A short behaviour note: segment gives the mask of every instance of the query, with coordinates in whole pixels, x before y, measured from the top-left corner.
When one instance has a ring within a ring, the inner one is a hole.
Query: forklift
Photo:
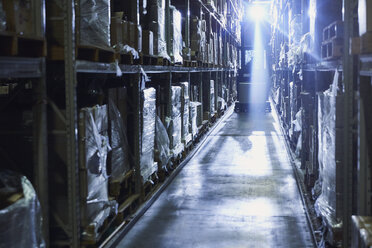
[[[268,76],[269,72],[267,66],[267,54],[265,49],[266,45],[254,46],[254,39],[251,38],[258,33],[254,30],[259,27],[250,21],[246,21],[242,23],[242,30],[241,61],[241,67],[238,71],[237,80],[237,95],[238,99],[235,105],[235,112],[248,112],[255,110],[267,112],[271,112],[271,106],[268,99],[269,93],[269,78]],[[266,36],[259,41],[265,44]],[[264,28],[262,32],[265,32]]]

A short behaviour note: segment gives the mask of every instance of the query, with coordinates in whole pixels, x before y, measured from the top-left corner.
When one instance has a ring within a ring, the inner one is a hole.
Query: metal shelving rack
[[[32,133],[33,141],[33,160],[32,164],[33,168],[33,178],[30,179],[37,193],[38,198],[40,202],[43,220],[43,234],[48,245],[49,229],[49,210],[48,203],[49,199],[48,192],[48,177],[47,154],[47,136],[46,103],[46,75],[45,71],[46,67],[45,58],[5,57],[0,57],[0,79],[10,80],[25,79],[32,79],[33,85],[34,104],[32,108],[33,114],[33,129]]]
[[[75,39],[75,0],[64,1],[64,10],[65,14],[64,25],[64,68],[65,106],[66,108],[65,113],[55,109],[64,120],[66,124],[64,135],[67,141],[66,167],[67,173],[68,195],[68,220],[63,221],[53,213],[53,217],[56,218],[60,228],[68,235],[68,240],[54,240],[52,245],[67,245],[71,247],[80,247],[81,243],[80,214],[79,177],[78,152],[78,134],[77,130],[78,122],[77,96],[78,74],[84,75],[91,74],[108,74],[115,75],[117,71],[116,65],[104,63],[83,61],[75,59],[76,44]],[[234,69],[221,67],[205,68],[193,67],[171,66],[129,65],[120,64],[119,67],[124,75],[130,75],[130,84],[133,85],[131,95],[135,101],[135,113],[134,118],[135,128],[134,159],[135,163],[134,168],[138,172],[140,167],[139,161],[140,155],[139,143],[141,126],[140,121],[140,111],[141,83],[143,75],[143,72],[147,74],[160,74],[167,78],[169,89],[172,84],[172,75],[182,74],[184,78],[190,82],[195,78],[193,74],[198,75],[200,82],[200,89],[202,89],[203,80],[208,79],[214,79],[216,82],[216,88],[221,89],[223,84],[233,90],[234,78],[237,75]],[[203,11],[214,23],[216,28],[220,32],[224,33],[224,41],[228,41],[236,46],[240,45],[239,41],[216,15],[216,14],[203,4],[201,0],[183,0],[184,4],[187,8],[186,13],[190,13],[190,5],[198,4]],[[135,19],[131,21],[138,25],[141,23],[140,16],[141,11],[140,0],[131,0],[132,12],[137,14],[133,15]],[[186,15],[186,25],[187,31],[184,39],[186,44],[190,43],[189,25],[190,21],[190,16]],[[237,7],[234,5],[232,0],[228,0],[228,9],[238,15]],[[136,172],[136,192],[141,192],[140,176]],[[167,4],[174,1],[167,0]],[[202,102],[201,93],[199,101]],[[30,67],[30,71],[34,69]]]
[[[342,185],[340,194],[342,197],[341,206],[341,219],[343,224],[341,231],[343,246],[349,248],[351,239],[351,215],[355,213],[356,206],[363,210],[359,214],[371,215],[371,197],[369,193],[371,188],[370,176],[371,174],[370,169],[367,164],[366,156],[369,150],[365,147],[368,141],[364,138],[367,131],[368,122],[370,124],[360,112],[363,108],[363,104],[359,103],[359,110],[357,109],[358,101],[356,97],[358,76],[357,67],[358,64],[356,56],[349,55],[350,41],[351,38],[357,36],[355,25],[356,13],[358,1],[352,0],[344,0],[337,3],[342,3],[343,11],[340,8],[338,13],[329,13],[328,19],[332,19],[331,15],[337,16],[339,21],[342,17],[344,23],[343,44],[343,56],[339,59],[329,61],[315,62],[311,59],[305,63],[300,64],[294,73],[290,68],[278,68],[276,75],[280,80],[276,86],[284,87],[282,94],[289,97],[289,82],[298,80],[295,74],[300,70],[304,78],[300,80],[300,86],[302,91],[308,91],[312,94],[319,91],[323,91],[327,89],[332,79],[333,72],[337,70],[342,73],[343,91],[343,96],[344,102],[342,108],[344,114],[342,123],[344,128],[342,132],[344,139],[340,145],[342,152],[342,169],[337,177],[342,178]],[[360,87],[370,84],[372,61],[370,56],[361,56],[360,73],[361,77],[359,80]],[[322,35],[322,30],[325,21],[321,18],[315,22],[315,35],[316,50],[320,50],[319,46]],[[302,11],[302,28],[304,33],[311,30],[306,29],[307,22],[309,17],[305,15],[309,1],[303,1],[299,4],[306,7]],[[276,34],[279,39],[278,43],[274,43],[275,57],[279,59],[280,42],[288,42],[286,35]],[[282,2],[283,10],[282,17],[284,21],[281,27],[286,31],[286,16],[285,12],[290,4],[294,5],[294,1],[288,0]],[[307,154],[301,154],[306,157],[301,159],[301,169],[305,169],[310,159]],[[355,161],[357,161],[356,155],[358,149],[359,158],[359,166],[358,179],[355,181],[356,169]],[[356,147],[357,140],[356,119],[359,114],[359,148]],[[317,117],[310,125],[317,130]],[[318,168],[317,156],[314,161],[313,168]],[[313,100],[315,110],[319,109],[314,98]],[[355,188],[357,184],[360,192],[356,195]],[[283,123],[287,122],[283,118]],[[317,131],[313,135],[318,135]],[[302,146],[306,145],[307,140]],[[304,172],[304,178],[307,174]],[[317,143],[315,146],[318,149]]]

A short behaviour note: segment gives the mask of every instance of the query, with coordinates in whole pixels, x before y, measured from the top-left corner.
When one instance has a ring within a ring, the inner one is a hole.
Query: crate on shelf
[[[326,41],[331,40],[335,38],[343,38],[344,31],[343,30],[343,21],[335,21],[328,26],[323,29],[323,41]]]
[[[341,38],[333,38],[333,39],[326,41],[322,42],[321,51],[321,55],[323,60],[332,60],[337,59],[342,57],[343,53],[343,39]]]

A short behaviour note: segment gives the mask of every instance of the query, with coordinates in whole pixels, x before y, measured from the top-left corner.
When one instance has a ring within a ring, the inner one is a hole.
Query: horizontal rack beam
[[[0,57],[0,78],[38,78],[42,77],[42,67],[44,62],[44,58],[33,58],[13,57]]]

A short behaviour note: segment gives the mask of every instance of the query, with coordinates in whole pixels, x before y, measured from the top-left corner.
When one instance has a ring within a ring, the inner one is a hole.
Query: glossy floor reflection
[[[313,246],[303,207],[293,174],[292,168],[288,160],[283,138],[271,114],[248,115],[234,113],[212,133],[201,150],[190,161],[154,204],[122,240],[118,247],[155,248],[195,247],[229,248],[250,247],[270,247],[301,248]]]

